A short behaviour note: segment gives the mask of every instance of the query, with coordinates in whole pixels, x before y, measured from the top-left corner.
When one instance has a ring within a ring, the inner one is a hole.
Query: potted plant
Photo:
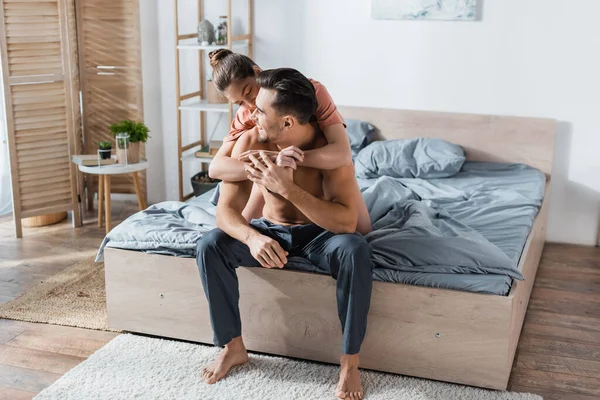
[[[98,143],[98,152],[101,160],[102,159],[110,159],[111,155],[112,147],[112,143],[107,141],[102,141]]]
[[[125,163],[125,154],[126,154],[127,163],[138,163],[139,161],[140,143],[145,143],[149,137],[149,128],[142,122],[131,120],[122,120],[122,121],[115,123],[110,126],[110,129],[116,139],[117,135],[124,134],[128,135],[128,140],[117,138],[117,161],[120,163]]]
[[[201,171],[193,176],[191,179],[191,183],[193,188],[194,195],[197,197],[210,190],[216,187],[220,181],[220,180],[213,179],[209,177],[207,172]]]

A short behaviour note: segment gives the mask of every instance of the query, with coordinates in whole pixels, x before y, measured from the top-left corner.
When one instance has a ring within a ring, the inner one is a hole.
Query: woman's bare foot
[[[201,375],[205,382],[209,384],[213,384],[224,377],[227,374],[231,367],[244,364],[248,362],[248,354],[241,337],[237,337],[227,344],[215,360],[206,367],[201,370]]]
[[[340,378],[336,390],[336,395],[339,399],[354,400],[362,400],[364,395],[358,368],[359,364],[359,354],[353,355],[345,355],[341,357]]]

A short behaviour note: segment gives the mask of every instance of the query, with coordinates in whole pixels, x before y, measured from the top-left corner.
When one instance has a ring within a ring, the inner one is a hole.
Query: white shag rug
[[[219,349],[214,347],[127,334],[117,337],[36,396],[36,400],[57,399],[63,400],[122,399],[165,399],[240,400],[249,399],[274,400],[291,399],[312,400],[335,399],[334,393],[338,370],[336,366],[261,355],[250,354],[250,363],[233,369],[228,377],[214,385],[206,385],[200,378],[199,374],[202,367],[216,356]],[[494,391],[370,371],[361,371],[367,399],[378,400],[443,400],[450,399],[473,400],[542,400],[538,395]]]

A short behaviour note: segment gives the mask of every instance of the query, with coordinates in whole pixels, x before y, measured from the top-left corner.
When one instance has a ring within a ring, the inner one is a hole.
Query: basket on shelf
[[[223,104],[228,103],[228,101],[218,90],[212,80],[208,80],[207,83],[207,102],[210,104]]]

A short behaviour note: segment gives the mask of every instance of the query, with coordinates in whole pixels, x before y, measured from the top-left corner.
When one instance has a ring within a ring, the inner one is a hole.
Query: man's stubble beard
[[[266,135],[262,136],[259,131],[258,139],[259,143],[263,144],[268,143],[276,143],[282,136],[283,134],[281,129],[277,135],[269,135],[267,131],[263,130],[265,134]]]

